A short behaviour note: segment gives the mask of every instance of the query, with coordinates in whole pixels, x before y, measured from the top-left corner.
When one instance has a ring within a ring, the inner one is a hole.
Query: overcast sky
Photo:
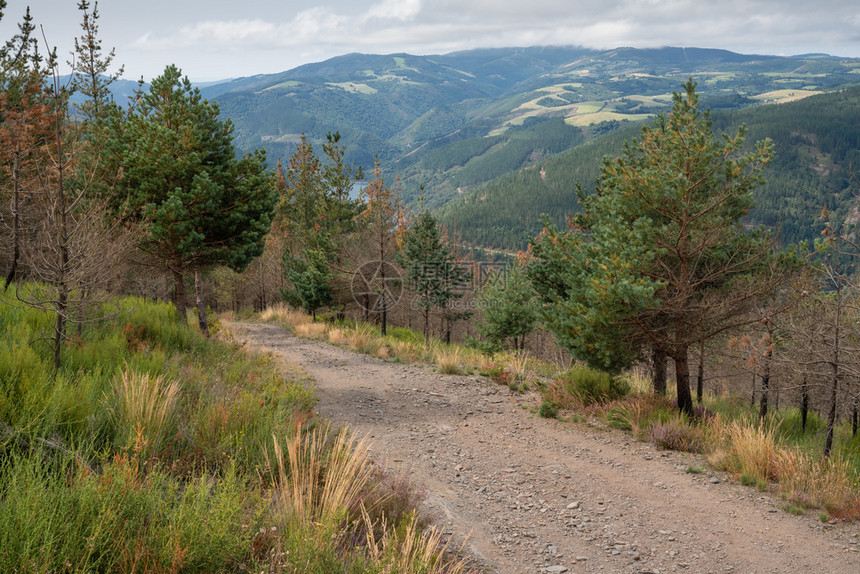
[[[737,52],[785,55],[819,52],[848,57],[860,57],[860,0],[341,0],[314,2],[288,0],[103,0],[99,3],[101,35],[105,46],[116,48],[116,61],[125,65],[127,79],[152,78],[174,62],[195,82],[285,71],[301,64],[351,52],[433,54],[473,48],[542,45],[578,45],[593,48],[681,46],[730,49]],[[0,28],[3,40],[9,38],[28,4],[51,44],[67,54],[80,27],[76,0],[10,0]]]

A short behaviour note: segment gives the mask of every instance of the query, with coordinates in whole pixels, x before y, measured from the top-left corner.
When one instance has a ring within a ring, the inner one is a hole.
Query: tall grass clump
[[[665,424],[677,417],[676,409],[666,397],[652,394],[633,394],[613,405],[607,413],[607,421],[610,426],[629,431],[642,440],[651,440],[651,427],[655,424]]]
[[[393,519],[383,513],[374,519],[365,502],[373,500],[379,503],[385,500],[372,496],[374,469],[368,458],[368,444],[365,439],[357,440],[344,430],[333,434],[329,428],[318,428],[312,432],[287,438],[284,446],[274,437],[274,454],[269,464],[275,489],[275,512],[279,530],[286,534],[277,542],[283,545],[277,553],[285,563],[308,572],[326,573],[335,569],[340,572],[455,573],[465,572],[466,561],[452,561],[445,558],[446,547],[441,542],[441,532],[419,529],[419,519],[414,511]]]
[[[137,372],[127,367],[115,379],[113,390],[113,400],[119,444],[127,447],[136,442],[142,450],[141,454],[144,460],[151,454],[160,451],[166,436],[174,427],[174,417],[176,404],[179,396],[180,386],[177,381],[169,381],[163,375],[153,376],[146,373]]]
[[[456,375],[460,375],[467,374],[470,370],[465,361],[466,357],[462,348],[454,345],[446,345],[442,344],[437,346],[433,351],[433,359],[438,371],[443,374]]]

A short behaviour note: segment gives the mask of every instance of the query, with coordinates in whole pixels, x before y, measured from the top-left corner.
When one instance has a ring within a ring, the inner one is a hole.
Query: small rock
[[[721,481],[716,477],[712,477],[714,476],[710,477],[709,482],[712,484],[717,484]]]
[[[577,556],[576,559],[577,562],[583,562],[588,560],[588,557],[584,556]]]
[[[568,504],[566,508],[570,510],[577,509],[580,507],[580,503],[581,502],[578,501]]]
[[[568,568],[560,565],[550,566],[545,568],[544,571],[548,574],[560,574],[566,572],[568,572]]]

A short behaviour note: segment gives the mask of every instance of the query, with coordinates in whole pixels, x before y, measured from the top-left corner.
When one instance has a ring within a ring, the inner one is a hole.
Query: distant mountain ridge
[[[791,102],[860,85],[860,60],[815,54],[797,56],[747,55],[719,49],[670,47],[654,49],[621,48],[599,51],[573,46],[538,47],[481,49],[426,56],[405,54],[348,54],[274,74],[239,78],[200,87],[203,96],[220,104],[222,115],[232,119],[239,150],[266,147],[271,163],[289,158],[303,133],[315,144],[323,142],[327,133],[338,131],[347,147],[347,159],[367,168],[379,157],[386,173],[398,176],[403,195],[410,200],[422,192],[427,206],[439,209],[457,199],[444,213],[448,223],[473,226],[462,233],[474,243],[520,248],[539,215],[528,204],[542,205],[557,218],[569,208],[574,181],[557,180],[558,166],[571,161],[587,167],[582,173],[593,179],[603,153],[617,153],[626,129],[670,108],[672,92],[690,77],[697,81],[704,107],[719,110],[746,110],[753,114],[775,102]],[[810,138],[780,135],[781,153],[807,159],[817,157],[815,142],[824,135],[806,125],[801,132]],[[838,129],[825,118],[837,117],[853,136],[852,118],[826,110],[833,100],[824,100],[817,112],[830,131]],[[843,193],[838,185],[814,180],[815,196]],[[783,215],[773,212],[755,214],[760,221],[776,221]],[[553,187],[549,196],[540,195],[541,186]],[[513,226],[520,229],[517,236],[504,237]],[[806,236],[806,231],[793,229],[792,236]],[[788,120],[774,119],[783,131]],[[827,172],[845,174],[841,165]],[[767,124],[756,133],[769,134]],[[804,178],[816,172],[803,168]],[[775,210],[780,201],[768,200]],[[783,172],[776,179],[787,181]]]
[[[699,79],[703,95],[721,107],[744,107],[761,95],[782,90],[828,91],[859,82],[860,61],[816,57],[800,58],[739,54],[721,49],[683,48],[593,50],[572,46],[479,49],[432,56],[349,54],[275,74],[241,78],[201,88],[205,97],[218,101],[224,114],[236,124],[237,144],[244,149],[265,146],[273,157],[288,157],[302,132],[315,141],[322,141],[328,131],[339,131],[348,146],[351,159],[367,166],[377,155],[386,165],[406,157],[417,160],[415,149],[424,146],[423,153],[459,130],[452,140],[495,135],[537,119],[564,117],[569,125],[589,126],[609,121],[637,121],[667,105],[669,95],[689,76]]]

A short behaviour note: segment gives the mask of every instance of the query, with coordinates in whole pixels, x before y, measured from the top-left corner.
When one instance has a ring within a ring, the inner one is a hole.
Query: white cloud
[[[392,20],[406,21],[413,20],[421,11],[421,0],[382,0],[381,2],[371,5],[362,19],[366,21],[371,19]]]
[[[666,45],[716,47],[745,52],[790,54],[815,51],[860,57],[860,10],[856,0],[817,0],[812,4],[795,0],[593,0],[323,0],[313,3],[302,0],[248,0],[244,2],[189,0],[149,0],[145,2],[106,2],[100,8],[106,46],[117,46],[117,57],[133,77],[142,72],[149,76],[167,61],[181,62],[192,77],[234,76],[253,73],[276,72],[310,61],[318,61],[347,52],[432,54],[473,48],[554,44],[580,45],[601,49],[620,46],[649,47]],[[33,10],[42,23],[44,19],[52,38],[73,38],[79,33],[75,3],[64,0],[39,0]],[[10,0],[9,17],[0,22],[7,38],[14,32],[15,16],[26,0]]]
[[[225,49],[254,48],[260,49],[324,43],[343,34],[349,19],[324,8],[313,8],[298,13],[290,22],[277,24],[259,19],[249,20],[217,21],[206,21],[184,26],[169,35],[157,36],[147,32],[134,42],[134,47],[154,51],[165,51],[196,47]]]

